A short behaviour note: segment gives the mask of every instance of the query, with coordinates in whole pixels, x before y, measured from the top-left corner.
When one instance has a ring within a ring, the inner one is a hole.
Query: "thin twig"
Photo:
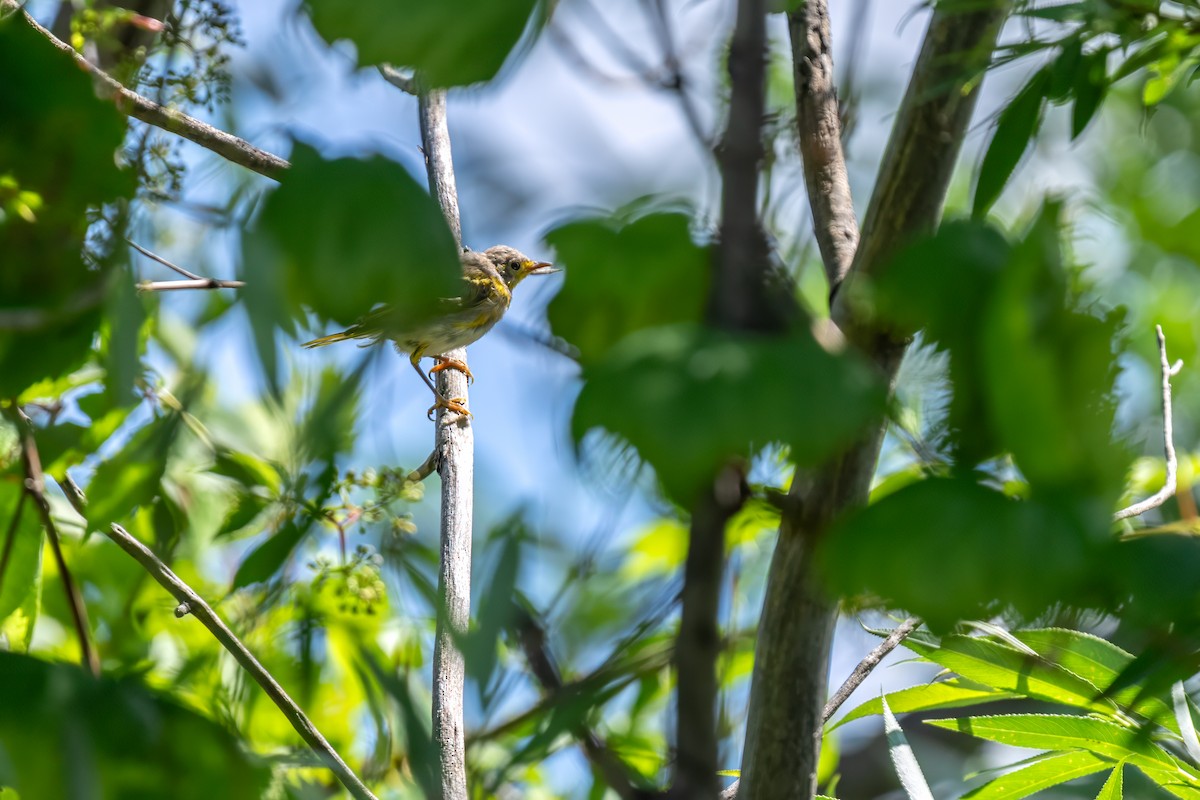
[[[438,469],[440,451],[436,447],[420,465],[406,476],[406,480],[413,482],[419,482],[424,480],[430,475]]]
[[[137,290],[141,292],[154,292],[188,290],[236,289],[245,287],[245,282],[240,280],[223,280],[208,278],[201,278],[193,280],[152,281],[143,281],[136,284]]]
[[[378,70],[382,76],[387,82],[406,93],[415,96],[419,94],[417,83],[415,76],[407,74],[393,66],[389,64],[379,64]]]
[[[97,678],[101,672],[100,660],[91,641],[86,606],[66,562],[57,528],[54,522],[45,492],[45,481],[31,421],[13,400],[7,412],[19,431],[25,477],[24,484],[26,491],[38,512],[55,560],[79,643],[83,662]]]
[[[131,91],[39,24],[14,0],[0,0],[0,7],[19,11],[32,27],[49,40],[54,47],[67,54],[83,69],[92,75],[102,96],[113,99],[118,110],[141,121],[187,139],[233,162],[277,181],[291,165],[285,159],[258,148],[244,140],[174,109],[162,105]]]
[[[146,571],[178,601],[174,616],[182,618],[192,613],[252,677],[284,715],[302,738],[357,800],[377,800],[370,791],[344,762],[307,716],[206,602],[150,550],[118,524],[112,524],[105,534],[142,565]],[[77,513],[86,518],[87,497],[71,476],[65,473],[59,483],[64,495]]]
[[[921,618],[913,616],[906,619],[898,626],[858,664],[843,683],[827,702],[822,713],[822,725],[828,722],[840,707],[887,655],[906,639],[921,623]]]
[[[281,711],[304,741],[331,770],[351,795],[360,800],[375,800],[375,796],[345,763],[300,708],[198,593],[182,580],[148,548],[119,525],[114,524],[104,533],[140,564],[162,586],[193,616],[200,621],[261,687],[270,699]]]
[[[706,152],[710,151],[713,144],[701,121],[699,111],[689,91],[678,54],[670,20],[663,0],[654,0],[649,5],[651,21],[658,36],[664,57],[665,78],[660,84],[663,88],[676,94],[679,100],[682,112],[694,136]]]
[[[465,659],[457,644],[467,635],[470,615],[470,586],[473,521],[473,430],[469,418],[439,407],[435,427],[435,448],[441,483],[441,510],[438,603],[433,670],[433,739],[438,750],[442,800],[467,800],[464,696],[465,688]],[[437,199],[457,245],[461,246],[461,227],[446,110],[446,91],[434,90],[419,97],[420,126],[430,192]],[[455,369],[439,372],[437,388],[445,397],[467,398],[467,377]],[[466,365],[466,348],[460,348],[440,355]]]
[[[553,695],[563,690],[561,673],[547,644],[547,635],[544,628],[531,613],[518,605],[514,605],[516,617],[514,626],[531,672],[547,695]],[[623,800],[634,800],[646,796],[644,792],[633,784],[629,768],[612,751],[604,740],[582,721],[572,732],[579,741],[585,755],[610,788]]]
[[[880,643],[863,658],[825,705],[821,717],[822,726],[829,721],[840,707],[889,653],[902,643],[922,623],[918,617],[908,617]],[[719,800],[734,800],[737,796],[740,786],[740,781],[736,781],[721,792]]]
[[[131,240],[126,239],[127,243],[138,252],[156,262],[178,273],[184,277],[191,280],[204,280],[203,277],[177,265]]]
[[[1164,486],[1152,496],[1124,508],[1114,513],[1114,522],[1143,514],[1162,505],[1175,494],[1177,484],[1178,462],[1173,440],[1172,395],[1170,379],[1182,369],[1183,361],[1179,359],[1171,365],[1167,354],[1165,337],[1162,327],[1158,324],[1156,331],[1160,357],[1164,447],[1166,465],[1166,474]]]

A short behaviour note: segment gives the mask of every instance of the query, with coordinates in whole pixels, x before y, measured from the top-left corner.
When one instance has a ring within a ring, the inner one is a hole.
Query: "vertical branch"
[[[766,50],[766,0],[739,0],[728,60],[731,94],[727,125],[716,155],[722,178],[721,227],[713,268],[712,290],[708,299],[707,322],[724,330],[771,331],[781,329],[780,305],[769,297],[769,245],[758,216],[759,170],[764,157],[762,126],[765,110]],[[724,567],[726,523],[746,499],[744,466],[731,463],[722,470],[693,506],[681,597],[681,617],[674,658],[677,678],[676,763],[671,795],[689,798],[718,798],[719,743],[716,710],[719,688],[716,665],[720,652],[718,613]]]
[[[859,233],[851,196],[841,137],[842,129],[837,92],[833,80],[834,71],[827,0],[807,0],[799,10],[789,14],[789,28],[792,48],[799,145],[816,240],[822,257],[831,295],[849,271],[858,242]]]
[[[769,573],[755,659],[739,798],[757,800],[810,797],[814,794],[836,604],[823,587],[813,559],[822,534],[838,515],[865,502],[884,433],[880,427],[805,480],[793,480],[794,509],[785,515]],[[832,302],[832,317],[850,339],[870,357],[888,381],[893,379],[904,353],[904,345],[856,314],[844,284],[880,272],[906,240],[932,230],[938,222],[950,178],[978,95],[979,75],[989,63],[998,33],[1011,4],[1008,0],[985,3],[937,5],[890,138],[851,266]],[[809,3],[802,13],[807,17],[820,12],[825,4]]]
[[[469,418],[438,408],[435,427],[435,450],[441,482],[441,515],[438,608],[433,670],[433,738],[439,752],[442,795],[447,800],[467,800],[464,709],[465,663],[457,644],[466,635],[469,624],[473,495],[473,432]],[[461,229],[446,112],[446,91],[433,89],[419,97],[420,127],[430,190],[437,199],[457,242],[461,247]],[[456,370],[444,370],[438,374],[438,390],[446,397],[467,398],[467,377]],[[466,364],[466,349],[458,349],[442,355]]]
[[[64,590],[81,652],[82,661],[96,677],[100,676],[101,668],[98,656],[91,641],[85,603],[66,562],[58,533],[45,492],[45,480],[31,422],[14,400],[8,410],[8,415],[18,430],[25,476],[24,485],[27,493],[39,515],[53,554]]]

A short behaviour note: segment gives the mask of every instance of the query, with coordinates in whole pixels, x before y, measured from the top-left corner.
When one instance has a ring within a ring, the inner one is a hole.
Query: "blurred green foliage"
[[[360,64],[366,66],[387,63],[415,68],[429,85],[440,87],[464,85],[489,80],[496,75],[529,25],[538,0],[461,0],[453,4],[408,0],[393,2],[385,0],[306,0],[307,9],[317,31],[329,42],[346,38],[355,44]]]
[[[647,792],[669,779],[674,612],[692,497],[731,458],[749,463],[753,495],[727,526],[729,598],[720,663],[723,756],[735,767],[761,587],[793,473],[825,461],[886,414],[890,433],[869,508],[836,523],[823,556],[830,585],[862,604],[897,605],[921,614],[941,636],[918,634],[909,649],[958,677],[888,695],[897,713],[1018,699],[1067,707],[1063,738],[1022,775],[1030,788],[1108,770],[1107,796],[1117,796],[1122,762],[1166,785],[1161,742],[1138,735],[1184,736],[1164,688],[1200,669],[1200,560],[1192,495],[1200,372],[1185,369],[1176,385],[1183,491],[1144,526],[1113,536],[1113,509],[1162,485],[1161,421],[1113,385],[1118,365],[1154,376],[1153,323],[1162,322],[1172,351],[1193,362],[1199,339],[1200,101],[1190,81],[1196,62],[1194,25],[1148,3],[1078,2],[1020,9],[1055,35],[1006,45],[997,61],[1043,57],[1002,110],[977,174],[972,220],[953,219],[907,248],[862,300],[866,312],[922,342],[890,408],[871,368],[799,328],[779,337],[734,336],[703,326],[711,252],[694,210],[649,206],[565,223],[546,236],[568,274],[548,313],[552,331],[575,347],[584,369],[571,432],[604,431],[652,467],[659,486],[622,480],[611,462],[614,518],[633,495],[649,509],[637,531],[600,526],[589,542],[563,541],[554,521],[498,510],[510,487],[480,494],[478,550],[475,615],[464,640],[470,691],[469,760],[474,793],[549,797],[570,773],[572,796],[604,797],[604,778],[564,756],[585,729],[602,738]],[[300,330],[347,325],[383,301],[414,321],[462,289],[455,244],[436,205],[403,166],[383,158],[330,158],[300,142],[283,185],[264,193],[243,187],[257,212],[241,238],[245,292],[201,309],[139,296],[119,242],[163,189],[164,175],[128,149],[139,136],[69,60],[15,18],[0,23],[0,399],[29,413],[66,559],[83,594],[106,677],[96,681],[62,662],[80,658],[62,579],[46,547],[12,426],[0,425],[0,639],[12,653],[0,653],[0,780],[30,797],[69,796],[79,785],[119,797],[255,796],[318,798],[340,791],[286,722],[192,618],[175,619],[173,601],[99,531],[118,521],[212,603],[321,729],[381,796],[414,797],[434,791],[428,670],[438,603],[437,546],[411,465],[362,465],[360,443],[380,437],[370,358],[316,371],[290,355]],[[432,86],[490,80],[543,21],[536,2],[356,4],[311,0],[308,14],[326,40],[352,39],[363,64],[387,61],[416,69]],[[1094,148],[1091,201],[1050,201],[1010,230],[985,217],[1063,115],[1063,136]],[[1039,629],[963,635],[962,618],[1064,614],[1064,605],[1112,614],[1125,648],[1076,632]],[[270,392],[230,400],[226,362],[200,356],[220,336],[248,352],[253,338]],[[1014,744],[1045,744],[1045,721],[1004,729],[967,713],[943,726]],[[1111,263],[1079,265],[1083,224],[1100,217]],[[765,122],[773,160],[793,152],[791,118],[782,113]],[[212,96],[151,66],[138,79],[179,88],[179,99],[204,105]],[[790,97],[790,62],[782,56],[772,80],[773,108]],[[554,663],[562,686],[545,687],[529,673],[532,658]],[[829,739],[821,785],[836,785],[839,751]],[[68,503],[69,476],[88,495],[85,518]],[[1138,429],[1115,413],[1120,399],[1150,421]],[[1099,753],[1093,722],[1119,740]],[[1186,765],[1177,795],[1195,796]],[[1129,475],[1131,442],[1147,452]],[[767,213],[782,234],[795,220]],[[869,702],[848,719],[877,712]]]

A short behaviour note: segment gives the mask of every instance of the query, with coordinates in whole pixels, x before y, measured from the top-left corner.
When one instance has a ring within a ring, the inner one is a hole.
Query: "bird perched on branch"
[[[465,363],[443,356],[447,352],[471,344],[488,332],[502,317],[510,305],[512,289],[527,276],[551,274],[558,271],[548,262],[534,261],[513,248],[501,245],[492,247],[482,253],[466,250],[460,256],[466,285],[462,296],[444,300],[445,307],[438,315],[407,328],[395,326],[392,311],[385,305],[374,310],[346,330],[306,342],[303,347],[313,348],[348,340],[367,340],[366,346],[388,340],[393,342],[398,352],[408,354],[410,362],[436,398],[427,415],[439,407],[470,417],[462,398],[444,398],[431,380],[434,374],[447,368],[463,372],[470,381],[474,379]],[[419,362],[425,355],[434,358],[438,363],[426,374]]]

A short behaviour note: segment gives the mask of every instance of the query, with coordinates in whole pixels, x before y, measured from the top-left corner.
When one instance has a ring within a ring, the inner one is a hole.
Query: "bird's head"
[[[504,245],[499,245],[490,248],[484,252],[485,256],[501,276],[505,283],[511,289],[527,276],[551,274],[558,271],[548,262],[534,261],[515,249]]]

